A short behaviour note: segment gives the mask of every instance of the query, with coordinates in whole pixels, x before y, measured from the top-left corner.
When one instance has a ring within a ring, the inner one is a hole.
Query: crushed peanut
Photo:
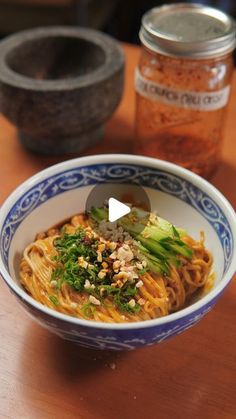
[[[99,252],[103,252],[105,249],[105,244],[104,243],[100,243],[98,246],[98,250]]]
[[[96,297],[95,297],[91,295],[89,297],[89,302],[93,304],[93,305],[97,305],[97,306],[101,305],[100,299],[99,301]]]
[[[98,278],[101,279],[105,278],[106,274],[106,270],[102,269],[98,274]]]
[[[119,273],[114,275],[113,278],[114,280],[118,280],[129,279],[129,273],[124,271],[120,271]]]
[[[145,305],[145,301],[146,302],[143,298],[141,298],[138,300],[138,304],[141,306]]]
[[[100,251],[97,251],[97,260],[98,262],[102,262],[102,255]]]
[[[91,283],[90,282],[87,278],[85,281],[84,287],[85,289],[89,289],[91,287]]]
[[[116,283],[119,288],[121,288],[123,286],[123,282],[120,280],[119,279]]]
[[[102,267],[105,268],[103,269],[108,268],[108,266],[109,266],[107,262],[103,262],[102,265]]]
[[[129,245],[124,244],[124,245],[119,248],[117,252],[117,259],[122,260],[120,261],[130,262],[134,257],[134,255]]]
[[[134,299],[131,299],[128,303],[128,305],[132,308],[134,308],[135,307],[135,303],[136,304]]]
[[[120,265],[121,264],[119,260],[115,260],[117,261],[113,262],[113,270],[115,270],[119,269]]]
[[[57,286],[57,281],[56,280],[52,280],[50,283],[51,287],[54,288]]]
[[[109,256],[111,259],[115,259],[113,260],[117,259],[117,252],[115,251]]]
[[[78,258],[79,266],[80,266],[86,269],[88,266],[88,262],[82,257],[84,256],[79,256]]]
[[[112,251],[114,251],[117,247],[117,243],[113,242],[109,242],[108,244],[108,248]]]

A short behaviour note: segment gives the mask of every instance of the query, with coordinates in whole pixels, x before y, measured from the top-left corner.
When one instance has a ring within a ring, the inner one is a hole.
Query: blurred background
[[[79,25],[92,27],[103,31],[110,34],[119,40],[131,43],[139,43],[138,34],[142,15],[149,9],[155,6],[178,2],[174,0],[170,1],[146,0],[0,0],[0,36],[2,37],[16,31],[37,26],[65,24],[66,25]],[[236,0],[223,0],[207,1],[203,0],[198,3],[214,6],[236,17]]]

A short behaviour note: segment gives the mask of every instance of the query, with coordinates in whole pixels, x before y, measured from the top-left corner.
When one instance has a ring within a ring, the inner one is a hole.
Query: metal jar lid
[[[235,47],[236,41],[235,37],[236,31],[235,21],[229,16],[217,9],[197,4],[178,3],[165,6],[157,7],[152,9],[145,14],[142,19],[142,24],[140,32],[140,40],[146,47],[154,51],[165,55],[200,59],[218,56],[231,52]]]

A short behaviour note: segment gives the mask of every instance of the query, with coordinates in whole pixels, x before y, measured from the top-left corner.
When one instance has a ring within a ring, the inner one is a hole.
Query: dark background
[[[178,3],[178,1],[144,0],[0,0],[0,39],[8,35],[17,31],[40,26],[57,25],[72,25],[89,27],[103,31],[111,35],[121,41],[135,44],[139,44],[139,32],[142,15],[151,8],[165,4]],[[215,7],[231,15],[236,19],[236,0],[203,0],[198,3]],[[193,3],[198,2],[189,0],[184,3]],[[236,66],[236,49],[234,55],[234,61]]]
[[[181,1],[175,1],[139,0],[129,0],[125,1],[119,1],[111,17],[110,21],[104,27],[105,31],[107,31],[119,39],[123,41],[134,43],[139,43],[138,34],[140,26],[141,19],[143,14],[148,10],[153,7],[161,5],[177,3]],[[215,1],[186,1],[186,3],[200,3],[205,5],[209,5],[217,8],[229,14],[230,14],[236,18],[236,0],[217,0]]]
[[[62,24],[71,25],[79,25],[88,26],[105,31],[122,41],[133,43],[139,43],[138,34],[142,15],[151,8],[160,5],[174,3],[178,3],[174,0],[170,1],[146,0],[0,0],[0,35],[3,36],[16,31],[37,26]],[[214,6],[236,17],[236,0],[223,0],[207,1],[203,0],[198,3]],[[185,3],[192,3],[190,1]]]

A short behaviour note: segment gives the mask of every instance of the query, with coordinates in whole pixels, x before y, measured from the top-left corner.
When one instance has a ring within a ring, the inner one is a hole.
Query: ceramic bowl
[[[40,172],[25,182],[12,193],[3,205],[0,211],[0,271],[5,282],[18,301],[34,319],[42,325],[63,338],[71,340],[83,346],[98,349],[128,350],[163,341],[191,327],[211,310],[234,274],[236,263],[236,219],[234,211],[222,194],[209,183],[195,174],[170,163],[140,156],[118,155],[101,155],[75,159],[58,164]],[[35,238],[37,232],[42,231],[74,214],[84,210],[86,198],[95,184],[108,183],[141,185],[147,193],[151,202],[152,210],[157,210],[159,214],[187,230],[193,237],[198,238],[200,230],[204,230],[206,235],[206,246],[213,253],[216,278],[213,289],[206,295],[191,305],[177,312],[158,319],[128,324],[109,324],[73,318],[59,313],[42,305],[30,297],[19,284],[19,263],[24,247]]]
[[[117,41],[101,32],[85,28],[59,26],[55,27],[37,28],[20,32],[9,36],[0,42],[0,110],[18,129],[19,138],[23,145],[31,150],[47,154],[55,154],[79,152],[95,144],[101,140],[104,132],[104,123],[111,116],[121,100],[124,80],[124,54]]]

